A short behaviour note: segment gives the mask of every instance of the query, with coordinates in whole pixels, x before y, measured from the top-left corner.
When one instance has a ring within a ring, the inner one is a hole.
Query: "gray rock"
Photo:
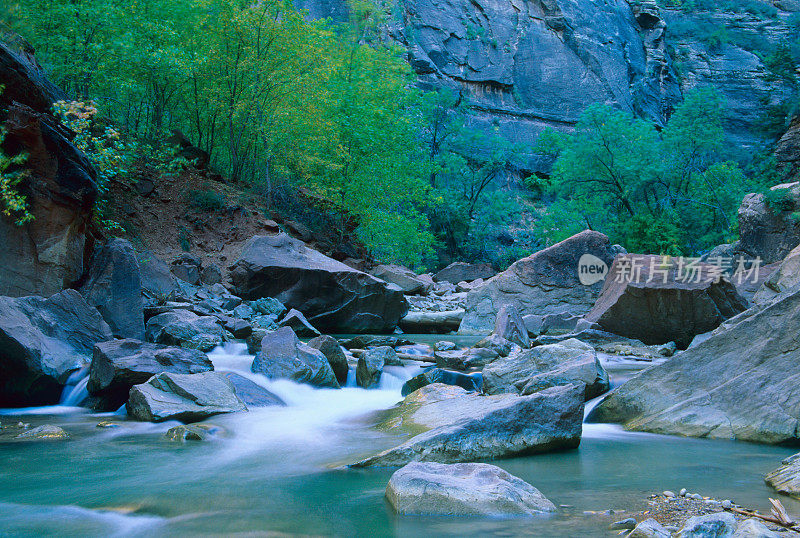
[[[782,293],[791,290],[800,286],[800,245],[794,249],[782,260],[778,266],[763,283],[753,297],[752,302],[756,304],[767,304],[776,298]]]
[[[54,404],[58,402],[63,388],[71,373],[89,364],[95,343],[112,339],[110,329],[97,310],[89,305],[76,290],[65,290],[46,299],[34,296],[20,298],[0,297],[0,407],[22,407]]]
[[[247,378],[233,372],[221,372],[233,385],[236,396],[249,408],[275,406],[286,406],[285,402],[279,397],[268,390]]]
[[[298,336],[308,337],[309,336],[313,337],[320,336],[320,332],[315,328],[311,324],[302,313],[292,308],[278,324],[279,327],[291,327]]]
[[[483,370],[484,390],[487,394],[514,393],[531,394],[553,386],[572,384],[584,386],[585,399],[589,400],[607,391],[610,385],[608,375],[598,360],[595,350],[588,345],[573,338],[557,344],[539,346],[492,362]]]
[[[202,263],[200,259],[190,254],[183,254],[171,263],[171,272],[175,277],[192,285],[200,285],[200,275],[202,268]]]
[[[70,439],[69,434],[59,426],[51,425],[42,425],[29,430],[16,436],[15,439],[25,441],[60,441]]]
[[[266,334],[261,341],[261,351],[256,355],[251,368],[253,372],[263,374],[270,378],[284,378],[321,387],[339,388],[339,384],[328,361],[322,352],[301,343],[290,327],[283,327],[273,332]]]
[[[760,520],[756,518],[751,518],[738,523],[736,530],[732,536],[732,538],[780,538],[783,534],[771,530]]]
[[[795,292],[725,328],[721,328],[707,340],[661,364],[645,370],[615,390],[592,411],[589,420],[604,422],[621,422],[627,429],[691,436],[732,439],[768,443],[797,443],[800,412],[800,336],[796,328],[800,322],[800,292]]]
[[[110,327],[114,337],[144,339],[144,324],[141,279],[138,260],[132,245],[127,240],[116,238],[94,252],[86,280],[79,290],[89,304],[96,307]]]
[[[318,350],[324,354],[330,365],[339,384],[343,386],[347,380],[349,367],[347,359],[342,347],[336,339],[327,335],[323,335],[312,339],[308,342],[308,346]]]
[[[502,357],[507,357],[514,348],[513,343],[497,334],[492,334],[477,342],[473,347],[477,349],[486,349],[491,351]]]
[[[163,372],[186,374],[199,373],[213,370],[213,366],[206,354],[197,350],[177,348],[130,339],[106,341],[95,345],[89,375],[87,389],[92,394],[103,396],[108,410],[116,410],[126,401],[131,387],[145,382],[154,375]]]
[[[391,332],[408,309],[408,305],[400,289],[350,267],[307,247],[303,243],[284,234],[272,236],[255,236],[245,244],[241,254],[231,270],[231,277],[236,294],[246,299],[256,299],[262,297],[275,297],[289,307],[301,311],[317,329],[329,332]]]
[[[531,344],[527,329],[517,308],[512,304],[501,306],[495,322],[493,334],[518,345],[524,348],[529,348]]]
[[[500,308],[505,305],[515,305],[522,316],[533,314],[555,314],[559,313],[582,314],[589,310],[598,296],[602,286],[601,282],[586,287],[580,283],[578,273],[579,260],[585,253],[595,256],[609,266],[621,248],[610,245],[608,237],[598,232],[586,230],[559,243],[518,261],[506,270],[488,281],[482,286],[468,293],[466,301],[466,314],[459,329],[461,334],[487,334],[491,331]]]
[[[382,359],[385,366],[402,366],[403,364],[394,348],[390,346],[377,346],[375,347],[369,347],[366,351],[367,354],[374,356],[380,356]]]
[[[637,521],[633,518],[628,518],[623,520],[617,521],[609,525],[609,530],[630,530],[634,529],[637,525]]]
[[[532,515],[555,512],[557,508],[533,486],[493,465],[481,463],[468,463],[450,464],[411,462],[395,472],[388,483],[385,495],[396,512],[402,514],[435,515],[478,515],[485,516]]]
[[[432,384],[410,394],[397,407],[387,411],[378,428],[416,433],[412,438],[398,446],[353,464],[354,467],[384,466],[401,466],[413,461],[430,461],[450,463],[499,458],[577,447],[580,442],[583,414],[583,391],[575,386],[556,387],[528,396],[505,395],[487,396],[440,384]]]
[[[456,343],[449,341],[440,341],[435,343],[433,347],[434,351],[440,351],[444,352],[449,351],[453,351],[457,349]]]
[[[153,254],[152,252],[145,251],[138,254],[137,258],[139,263],[142,290],[146,296],[161,302],[165,302],[181,292],[180,286],[176,277],[172,274],[168,265]]]
[[[430,286],[415,273],[406,267],[398,265],[379,265],[368,273],[388,283],[397,285],[404,293],[410,295],[424,293]]]
[[[738,210],[738,217],[740,237],[738,249],[754,257],[759,257],[764,264],[782,261],[800,242],[800,224],[791,216],[793,212],[800,210],[800,182],[773,186],[772,191],[783,191],[789,206],[782,211],[775,211],[768,206],[763,194],[759,193],[752,193],[745,196]]]
[[[647,519],[638,524],[627,536],[629,538],[671,538],[671,533],[663,526],[654,519]]]
[[[436,311],[410,311],[400,320],[399,324],[402,330],[408,333],[436,333],[441,334],[456,330],[458,329],[465,314],[464,309],[454,309],[456,310]]]
[[[357,385],[366,388],[371,388],[379,385],[385,363],[384,359],[385,355],[383,350],[393,348],[383,347],[370,349],[365,351],[363,356],[359,357],[356,370],[356,379]]]
[[[173,310],[148,319],[146,326],[146,337],[148,341],[173,346],[177,346],[204,351],[209,351],[218,346],[227,339],[224,330],[217,321],[216,317],[208,316],[200,316],[187,310]]]
[[[678,538],[724,538],[732,536],[736,528],[736,519],[732,514],[725,512],[719,512],[701,516],[695,516],[688,519],[678,534]]]
[[[277,318],[287,311],[287,307],[278,300],[272,297],[263,297],[248,303],[252,310],[260,314],[271,316]]]
[[[453,386],[457,386],[471,392],[480,392],[482,385],[482,377],[480,373],[466,374],[447,370],[440,368],[430,368],[406,381],[401,389],[401,395],[404,397],[425,386],[437,383]]]
[[[490,266],[486,264],[471,264],[463,262],[454,262],[437,272],[433,277],[436,282],[447,282],[456,285],[463,281],[468,282],[472,282],[479,279],[488,279],[494,276],[497,272]]]
[[[133,386],[126,407],[128,415],[139,421],[163,422],[169,420],[177,420],[183,422],[196,422],[218,414],[242,411],[247,409],[244,403],[236,396],[233,384],[222,374],[215,372],[206,372],[194,374],[181,374],[163,373],[155,375],[145,383]]]
[[[772,487],[778,492],[798,498],[800,498],[800,453],[791,456],[783,460],[777,469],[769,473],[765,478],[766,483]]]
[[[222,282],[222,273],[220,268],[215,264],[210,264],[202,269],[201,274],[201,283],[211,286]]]

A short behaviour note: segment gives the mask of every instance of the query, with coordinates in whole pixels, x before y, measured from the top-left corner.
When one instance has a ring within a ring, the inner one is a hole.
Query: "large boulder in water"
[[[89,364],[95,344],[113,338],[110,329],[97,310],[89,305],[77,291],[65,290],[48,298],[32,296],[20,298],[0,297],[0,407],[12,407],[54,404],[58,402],[64,385],[72,372]]]
[[[553,386],[572,384],[585,386],[584,399],[589,400],[606,392],[610,389],[609,376],[598,360],[595,348],[574,338],[558,343],[540,346],[495,360],[483,370],[484,390],[487,394],[515,393],[522,394],[531,394]]]
[[[259,373],[271,378],[279,379],[283,378],[322,387],[339,388],[339,384],[325,355],[320,351],[301,343],[292,329],[288,327],[283,327],[273,332],[267,333],[262,339],[260,352],[256,354],[251,369],[255,373]]]
[[[586,316],[587,321],[598,323],[603,330],[650,344],[662,344],[673,341],[681,348],[687,347],[695,336],[714,329],[727,319],[747,309],[747,301],[739,295],[734,285],[721,276],[718,266],[697,262],[691,265],[685,259],[653,255],[626,254],[617,257],[610,270],[601,294],[591,311]]]
[[[530,484],[496,466],[482,463],[443,464],[432,462],[411,462],[395,472],[387,485],[385,496],[396,512],[402,514],[433,515],[514,516],[531,515],[555,512],[556,506]]]
[[[94,253],[85,282],[79,290],[89,303],[99,311],[109,325],[115,337],[124,338],[144,339],[144,324],[141,279],[139,265],[134,248],[126,239],[114,239]]]
[[[389,431],[407,432],[416,435],[400,445],[353,464],[354,467],[382,466],[401,466],[413,461],[429,461],[449,463],[511,457],[541,452],[578,447],[581,438],[584,402],[583,387],[568,386],[554,387],[529,396],[506,394],[487,396],[468,392],[461,388],[439,384],[432,384],[413,392],[394,408],[384,412],[378,428]]]
[[[155,422],[163,422],[169,420],[177,420],[183,422],[196,422],[218,414],[248,410],[236,393],[233,384],[222,373],[212,372],[203,373],[187,374],[161,373],[154,376],[145,383],[132,387],[126,407],[128,415],[137,420]]]
[[[95,347],[89,374],[87,389],[92,394],[101,395],[109,408],[115,410],[127,400],[131,387],[145,382],[154,375],[164,372],[184,374],[200,373],[213,370],[213,364],[203,352],[192,349],[185,349],[144,342],[132,339],[124,339],[98,343]]]
[[[209,351],[226,340],[226,332],[218,322],[217,318],[210,316],[200,316],[185,309],[176,309],[154,316],[148,320],[146,327],[146,337],[148,341],[173,346],[178,346],[191,349],[198,349],[202,351]]]
[[[514,263],[505,271],[495,276],[479,287],[469,292],[466,299],[466,313],[458,331],[463,334],[489,334],[492,330],[498,313],[504,305],[514,305],[522,316],[533,314],[582,314],[589,310],[600,292],[602,285],[600,281],[587,285],[581,284],[579,277],[579,259],[588,254],[598,259],[594,262],[600,267],[606,267],[612,263],[616,254],[622,251],[621,247],[611,245],[607,236],[598,232],[587,230]]]
[[[628,429],[661,433],[771,443],[797,443],[800,439],[800,333],[800,292],[793,292],[761,309],[752,309],[728,321],[707,339],[661,364],[645,370],[612,392],[591,412],[590,419],[597,422],[620,422]]]
[[[327,335],[323,335],[312,339],[308,342],[308,346],[318,350],[324,354],[330,365],[340,385],[345,385],[347,380],[349,367],[347,359],[342,347],[336,339]]]
[[[402,290],[326,256],[285,234],[272,236],[255,236],[246,243],[240,256],[231,269],[231,277],[236,294],[246,299],[257,299],[263,297],[275,297],[287,306],[301,311],[318,330],[330,332],[391,332],[408,309]]]

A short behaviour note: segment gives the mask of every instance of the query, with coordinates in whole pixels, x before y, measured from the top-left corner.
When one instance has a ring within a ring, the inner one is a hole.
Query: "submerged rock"
[[[236,294],[246,299],[257,299],[261,297],[275,297],[289,307],[301,311],[317,329],[332,332],[391,332],[408,309],[402,290],[326,256],[283,234],[272,236],[255,236],[246,243],[239,258],[231,269],[231,277]]]
[[[124,339],[100,343],[95,346],[86,389],[92,394],[101,395],[108,404],[105,408],[116,411],[128,398],[130,387],[145,382],[156,374],[164,372],[187,374],[199,373],[213,370],[213,364],[204,353],[197,350],[185,349],[143,342],[131,339]]]
[[[800,334],[800,292],[794,292],[762,309],[750,309],[725,327],[720,328],[706,340],[661,364],[645,370],[615,390],[592,411],[589,420],[602,422],[621,422],[627,429],[660,433],[771,443],[797,443],[800,429]]]
[[[173,346],[177,346],[204,351],[209,351],[223,343],[226,339],[225,331],[218,322],[217,318],[210,316],[200,316],[187,310],[179,309],[157,315],[149,319],[146,326],[146,336],[148,341]]]
[[[401,394],[404,397],[425,386],[437,383],[460,387],[468,391],[477,392],[481,391],[482,381],[482,377],[480,373],[466,374],[447,370],[440,368],[430,368],[408,380],[402,387]]]
[[[206,372],[194,374],[181,374],[163,373],[155,375],[145,383],[133,386],[126,407],[128,415],[137,420],[155,422],[163,422],[169,420],[177,420],[183,422],[198,422],[214,415],[248,410],[245,405],[237,396],[233,384],[222,374],[215,372]]]
[[[349,368],[346,355],[342,349],[342,347],[336,339],[327,335],[323,335],[312,339],[308,342],[308,346],[320,351],[324,354],[330,365],[336,378],[340,385],[345,385],[347,380]]]
[[[14,439],[28,441],[60,441],[70,439],[69,434],[59,426],[51,425],[41,425],[16,436]]]
[[[209,439],[223,430],[219,427],[211,424],[188,424],[173,427],[166,432],[165,437],[167,440],[180,442],[191,441],[200,441]]]
[[[482,463],[468,463],[450,464],[411,462],[395,472],[387,485],[385,496],[396,512],[402,514],[435,515],[478,515],[485,516],[532,515],[555,512],[557,508],[533,486],[496,466]]]
[[[251,369],[254,373],[260,373],[272,378],[284,378],[321,387],[339,388],[339,384],[325,355],[320,351],[301,343],[291,328],[283,327],[275,331],[266,334],[261,341],[261,351],[255,356]]]
[[[354,467],[384,466],[401,466],[413,461],[429,461],[449,463],[509,457],[576,447],[580,444],[583,415],[583,389],[575,386],[556,387],[528,396],[519,396],[507,394],[488,396],[468,392],[463,389],[440,384],[432,384],[410,394],[396,407],[385,412],[378,427],[389,431],[398,430],[416,435],[400,445],[353,464]]]
[[[487,394],[514,393],[531,394],[553,386],[572,384],[584,386],[585,399],[589,400],[609,390],[609,376],[600,363],[593,347],[575,339],[569,339],[560,343],[540,346],[492,362],[483,370],[484,390]]]

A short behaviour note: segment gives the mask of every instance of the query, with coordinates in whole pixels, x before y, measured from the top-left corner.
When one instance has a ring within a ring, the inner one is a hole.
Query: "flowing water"
[[[274,532],[315,535],[438,536],[452,535],[609,536],[608,521],[627,517],[622,513],[604,516],[584,512],[643,509],[648,494],[683,488],[722,499],[727,497],[745,506],[766,509],[771,491],[763,484],[763,475],[794,451],[786,448],[625,432],[615,425],[585,424],[581,447],[575,450],[493,462],[536,486],[562,510],[551,518],[469,518],[396,516],[382,497],[392,469],[348,470],[341,466],[397,443],[398,439],[371,430],[368,415],[399,402],[402,383],[420,370],[419,366],[388,367],[377,390],[355,388],[352,378],[342,390],[317,389],[283,380],[272,381],[248,371],[252,361],[243,344],[233,343],[210,354],[217,370],[232,370],[246,376],[280,396],[288,406],[258,409],[208,420],[224,428],[227,435],[210,441],[180,444],[165,440],[162,433],[178,423],[155,424],[127,422],[123,413],[98,415],[74,406],[85,394],[85,373],[73,376],[59,407],[0,411],[0,423],[59,424],[73,436],[69,442],[0,445],[0,535],[184,536],[245,534]],[[615,385],[647,365],[602,357]],[[120,423],[118,428],[96,428],[103,419]],[[790,513],[800,513],[800,505],[783,498]]]

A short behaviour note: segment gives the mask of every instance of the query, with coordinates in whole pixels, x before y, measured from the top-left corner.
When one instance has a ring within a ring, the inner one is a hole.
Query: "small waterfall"
[[[87,388],[89,377],[89,365],[85,365],[71,374],[67,381],[60,398],[59,405],[69,407],[78,407],[90,397]]]

